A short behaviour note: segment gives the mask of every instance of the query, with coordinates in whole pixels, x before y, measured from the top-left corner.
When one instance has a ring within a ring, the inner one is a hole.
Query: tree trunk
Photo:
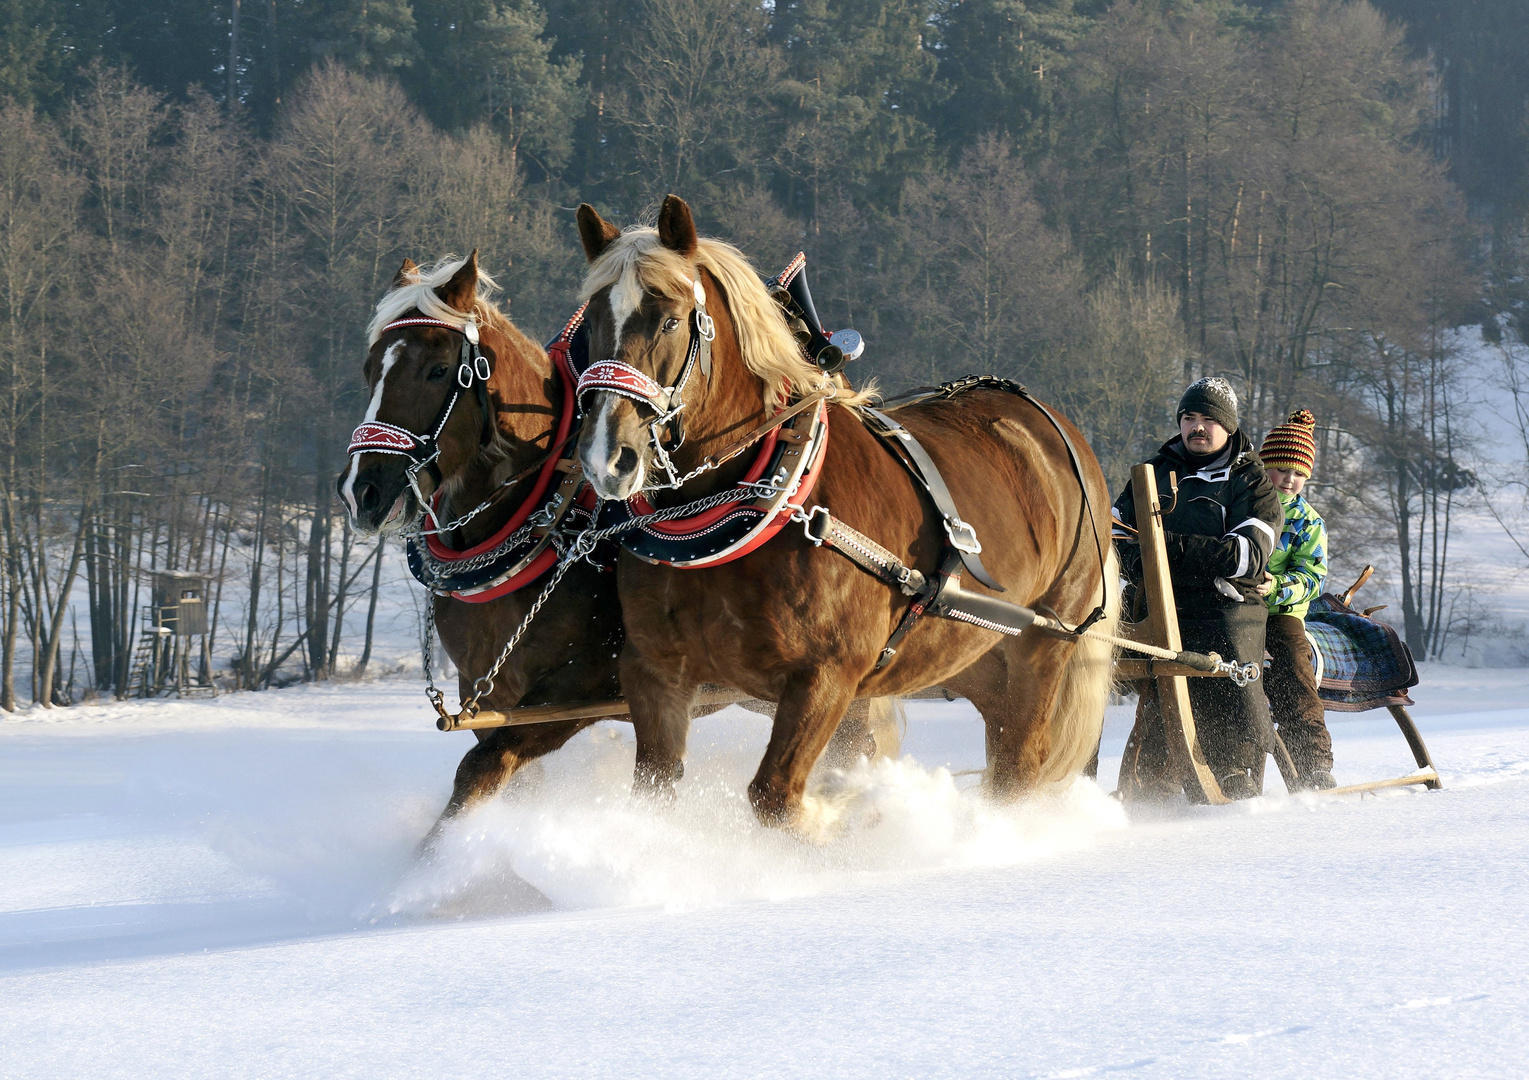
[[[53,606],[44,658],[39,680],[42,695],[41,704],[49,709],[53,704],[55,674],[58,662],[60,637],[65,616],[69,608],[68,600],[83,557],[85,535],[90,526],[90,506],[88,498],[81,510],[80,523],[77,528],[68,565],[60,585],[57,598]]]
[[[347,517],[342,519],[342,550],[338,578],[339,584],[336,592],[333,610],[333,628],[329,645],[326,668],[331,673],[335,671],[341,637],[346,604],[349,591],[349,582],[347,578],[348,564],[354,545],[354,534]]]
[[[384,559],[386,538],[379,536],[378,547],[375,554],[375,560],[367,614],[364,644],[364,649],[355,670],[357,676],[364,675],[372,652],[374,624],[380,585],[380,574]]]
[[[331,608],[330,589],[331,554],[330,549],[332,516],[330,512],[332,492],[327,476],[328,454],[321,449],[317,456],[314,513],[310,529],[307,557],[305,592],[308,649],[306,654],[310,677],[316,681],[323,680],[328,675],[327,652]]]

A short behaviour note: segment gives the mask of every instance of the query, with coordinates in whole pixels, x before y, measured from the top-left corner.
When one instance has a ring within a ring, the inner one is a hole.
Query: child
[[[1268,574],[1260,588],[1269,609],[1265,644],[1271,658],[1264,685],[1275,723],[1297,769],[1299,780],[1308,789],[1334,788],[1332,747],[1314,674],[1311,647],[1305,635],[1304,618],[1312,599],[1318,596],[1327,573],[1326,534],[1322,518],[1300,494],[1314,467],[1314,415],[1304,408],[1291,414],[1286,423],[1271,428],[1259,453],[1286,514],[1283,532],[1268,564]]]

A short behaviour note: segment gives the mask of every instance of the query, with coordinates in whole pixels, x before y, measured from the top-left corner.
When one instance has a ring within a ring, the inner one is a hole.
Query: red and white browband
[[[479,334],[475,319],[468,319],[461,325],[426,316],[418,316],[396,320],[386,325],[378,332],[379,336],[397,328],[412,326],[435,326],[462,333],[473,345],[479,342]]]
[[[576,393],[581,400],[586,392],[601,390],[609,391],[652,406],[660,413],[667,412],[672,391],[663,387],[648,375],[622,362],[612,359],[605,359],[590,365],[578,379]]]
[[[348,455],[364,452],[382,452],[411,456],[420,439],[413,433],[400,427],[380,421],[367,421],[359,425],[353,432],[348,450]]]

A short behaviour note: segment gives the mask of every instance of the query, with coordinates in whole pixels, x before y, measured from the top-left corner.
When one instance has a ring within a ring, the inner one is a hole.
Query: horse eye
[[[433,381],[444,378],[447,373],[448,369],[446,365],[437,365],[429,371],[428,380]]]
[[[675,317],[669,317],[663,324],[663,331],[666,333],[671,333],[677,329],[680,324],[680,320]]]

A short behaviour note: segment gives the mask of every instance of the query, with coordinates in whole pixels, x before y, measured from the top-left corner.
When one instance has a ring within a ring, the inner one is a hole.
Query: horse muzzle
[[[405,471],[395,462],[385,461],[362,468],[355,462],[337,479],[337,491],[347,507],[352,525],[357,532],[368,535],[391,534],[402,531],[414,523],[422,511],[408,483]]]
[[[626,500],[641,491],[647,472],[646,466],[648,433],[638,417],[633,403],[611,393],[594,394],[592,413],[585,433],[580,442],[578,455],[584,475],[601,498],[607,500]]]

